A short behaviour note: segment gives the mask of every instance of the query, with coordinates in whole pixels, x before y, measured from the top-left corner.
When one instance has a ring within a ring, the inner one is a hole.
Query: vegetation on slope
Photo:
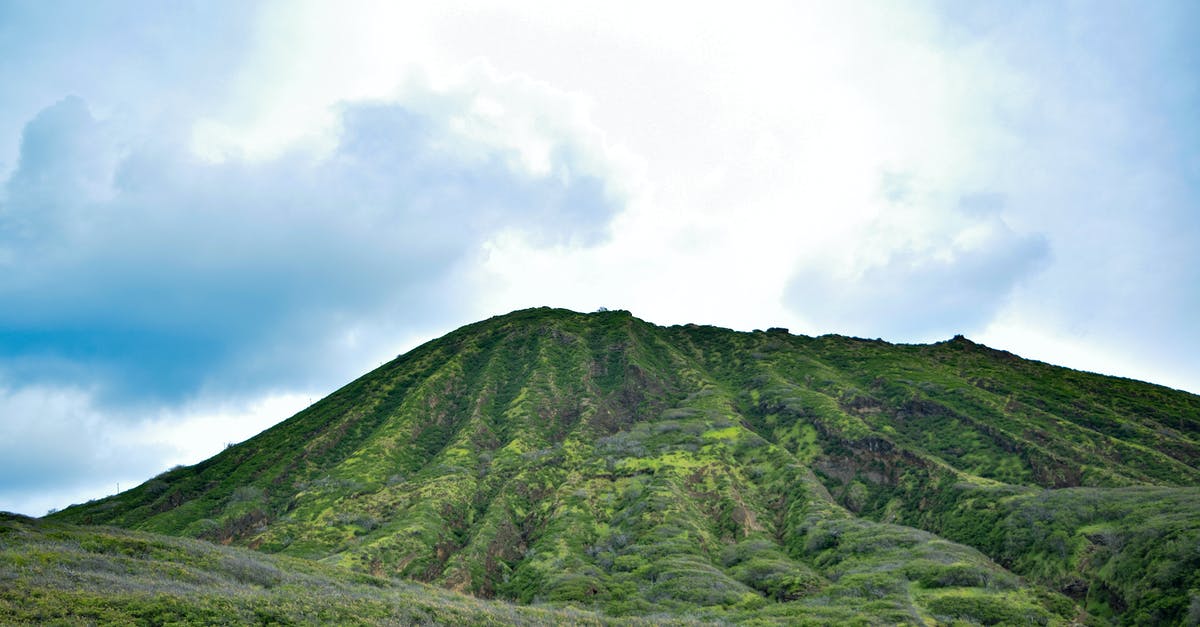
[[[368,575],[413,578],[483,597],[590,607],[621,617],[663,611],[737,620],[1014,623],[1187,621],[1200,614],[1196,561],[1200,474],[1200,397],[1145,384],[1034,363],[960,339],[923,347],[838,337],[803,338],[780,330],[746,333],[701,326],[655,327],[620,311],[591,314],[542,309],[522,311],[471,325],[398,358],[279,425],[194,467],[175,469],[126,493],[57,513],[59,521],[108,524],[229,543],[336,564]]]
[[[0,616],[5,624],[57,624],[66,623],[120,625],[209,624],[369,624],[528,625],[560,624],[605,625],[615,621],[586,612],[520,606],[481,600],[424,585],[354,573],[304,560],[271,555],[199,541],[104,527],[81,527],[0,513]]]

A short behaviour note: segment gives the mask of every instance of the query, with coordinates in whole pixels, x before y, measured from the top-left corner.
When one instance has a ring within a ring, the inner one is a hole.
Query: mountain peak
[[[934,345],[900,345],[835,336],[804,337],[780,328],[748,334],[705,325],[655,326],[621,310],[586,313],[542,307],[520,310],[469,325],[400,356],[280,424],[193,467],[175,469],[115,497],[66,509],[52,518],[190,536],[336,564],[364,573],[412,578],[485,597],[594,607],[618,616],[658,612],[700,613],[715,619],[778,616],[830,623],[863,620],[903,624],[920,615],[948,621],[1066,622],[1084,611],[1143,612],[1168,622],[1182,617],[1199,582],[1187,567],[1155,584],[1159,597],[1142,595],[1121,573],[1133,562],[1188,563],[1180,545],[1142,543],[1141,538],[1185,511],[1188,533],[1200,534],[1200,397],[1027,361],[959,337]],[[1032,519],[1048,521],[1040,532],[1026,533]]]

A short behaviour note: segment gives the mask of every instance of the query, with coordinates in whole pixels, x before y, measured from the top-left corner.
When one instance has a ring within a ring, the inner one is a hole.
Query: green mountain
[[[1030,362],[959,337],[934,345],[902,345],[836,336],[804,337],[779,329],[743,333],[707,326],[656,327],[621,311],[588,314],[537,308],[488,319],[412,350],[257,436],[192,467],[173,469],[125,493],[66,509],[49,518],[60,523],[100,524],[235,545],[312,561],[364,576],[416,580],[477,597],[591,610],[613,617],[651,616],[772,623],[1183,623],[1200,621],[1200,397],[1158,386]]]

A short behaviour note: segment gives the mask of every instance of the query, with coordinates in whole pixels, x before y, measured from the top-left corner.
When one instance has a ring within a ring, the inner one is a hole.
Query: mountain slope
[[[203,538],[334,563],[370,574],[409,577],[481,596],[597,607],[617,616],[661,611],[826,622],[866,617],[883,623],[965,619],[981,622],[1059,622],[1085,614],[1098,621],[1180,621],[1200,612],[1200,555],[1200,397],[1156,386],[1053,367],[980,346],[960,337],[930,346],[908,346],[834,336],[807,338],[778,329],[745,334],[707,326],[656,327],[621,311],[589,314],[537,308],[467,326],[403,355],[273,428],[194,467],[175,469],[123,494],[61,511],[54,518]],[[1168,534],[1170,542],[1153,542],[1151,532]]]
[[[353,573],[316,563],[198,541],[104,527],[81,527],[0,513],[0,616],[5,624],[220,624],[421,624],[526,625],[562,624],[603,625],[617,622],[588,612],[524,607],[485,601],[419,584]]]

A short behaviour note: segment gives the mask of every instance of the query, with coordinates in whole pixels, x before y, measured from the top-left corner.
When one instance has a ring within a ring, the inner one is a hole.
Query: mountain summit
[[[1200,616],[1200,397],[1154,385],[1065,369],[1024,359],[958,337],[933,345],[900,345],[838,336],[804,337],[779,329],[746,333],[708,326],[655,326],[620,310],[584,314],[542,307],[474,323],[404,354],[268,430],[195,466],[173,469],[125,493],[66,509],[50,517],[60,522],[110,525],[219,542],[319,561],[372,575],[411,578],[482,597],[584,607],[617,616],[664,615],[788,622],[982,623],[1183,622]]]

